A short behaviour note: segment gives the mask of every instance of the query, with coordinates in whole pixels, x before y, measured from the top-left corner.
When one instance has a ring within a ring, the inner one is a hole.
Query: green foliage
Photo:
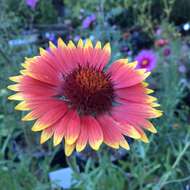
[[[58,14],[55,8],[52,4],[52,0],[40,0],[38,5],[37,7],[37,11],[35,11],[36,13],[36,17],[34,18],[36,23],[39,24],[49,24],[56,23],[58,15]]]
[[[76,172],[74,176],[77,181],[77,183],[73,185],[73,188],[75,188],[83,190],[103,190],[108,189],[113,190],[117,189],[120,190],[124,190],[125,184],[125,174],[123,170],[119,167],[111,162],[109,157],[111,156],[105,152],[102,151],[102,153],[99,153],[98,167],[97,167],[92,159],[89,159],[86,164],[84,170],[84,172],[80,173]]]
[[[52,3],[52,0],[41,0],[37,3],[36,8],[35,10],[31,9],[30,7],[26,5],[25,0],[2,0],[0,3],[0,7],[3,8],[1,9],[7,13],[2,15],[4,16],[8,16],[15,20],[17,19],[17,24],[11,26],[17,26],[20,28],[32,27],[31,26],[31,25],[46,24],[52,24],[57,22],[57,18],[58,14],[56,9],[55,8]],[[9,24],[9,22],[5,22],[5,24]]]
[[[5,165],[5,162],[3,166],[1,162],[0,165],[0,178],[1,176],[0,185],[2,190],[6,190],[10,189],[13,190],[38,190],[42,190],[40,189],[46,190],[50,189],[50,185],[48,181],[47,182],[47,177],[46,175],[47,171],[37,171],[37,170],[34,172],[30,171],[31,159],[27,157],[25,156],[27,155],[23,155],[23,158],[21,159],[21,163],[17,164],[15,163],[7,162]],[[45,175],[44,176],[42,180],[43,183],[40,183],[38,178],[39,172],[43,172],[39,175]]]

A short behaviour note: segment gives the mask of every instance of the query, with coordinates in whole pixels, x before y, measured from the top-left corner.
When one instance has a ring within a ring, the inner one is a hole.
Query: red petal
[[[28,66],[26,72],[25,70],[25,74],[37,80],[40,80],[42,82],[47,83],[51,85],[56,85],[60,83],[62,76],[61,72],[58,70],[56,70],[49,64],[42,59],[43,56],[39,56],[35,61]],[[55,61],[51,64],[55,63],[56,65]]]
[[[67,114],[69,118],[69,120],[66,127],[67,128],[66,130],[65,139],[66,143],[70,145],[74,143],[78,137],[80,132],[80,119],[78,114],[76,110],[70,110],[68,114]]]
[[[146,94],[147,90],[142,84],[138,84],[127,88],[118,89],[115,91],[116,95],[117,98],[118,96],[118,101],[120,102],[121,100],[126,101],[124,100],[129,101],[140,103],[146,103],[151,102],[151,100],[150,96]]]
[[[116,89],[129,87],[137,84],[143,81],[146,77],[147,74],[148,76],[148,73],[144,75],[143,73],[140,74],[139,70],[132,68],[126,64],[125,64],[119,60],[112,64],[108,70],[108,73],[110,73],[112,79]]]
[[[20,87],[19,87],[21,92],[22,92],[24,96],[33,98],[40,97],[47,97],[54,96],[58,94],[58,90],[57,92],[56,87],[46,83],[40,81],[27,76],[24,76],[21,81],[20,83]]]
[[[71,110],[64,115],[64,116],[59,122],[56,127],[54,135],[54,146],[59,145],[57,144],[61,143],[62,140],[65,135],[67,130],[67,126],[70,120],[72,115],[72,111]]]
[[[46,109],[46,112],[37,120],[32,128],[33,131],[39,131],[48,127],[52,125],[58,121],[58,120],[62,118],[67,110],[67,108],[63,103],[62,106],[56,107],[52,109],[51,108],[48,112]]]
[[[86,147],[88,139],[88,123],[87,118],[86,116],[82,116],[81,119],[81,127],[80,134],[77,140],[76,145],[76,149],[79,153],[80,152]]]
[[[99,124],[95,118],[91,116],[87,116],[86,118],[88,125],[88,129],[89,143],[91,147],[95,150],[98,150],[101,144],[102,144],[103,138],[103,134],[101,126]]]
[[[102,128],[104,140],[105,143],[110,146],[114,148],[119,148],[119,143],[122,137],[122,135],[119,128],[117,123],[108,115],[102,115],[98,117],[97,118],[97,119],[99,122]]]
[[[141,118],[154,118],[159,117],[162,113],[160,111],[153,108],[149,105],[136,103],[129,102],[125,102],[125,104],[120,106],[117,106],[113,107],[112,112],[120,117],[127,118],[125,119],[131,118],[135,118],[135,117],[140,119]]]

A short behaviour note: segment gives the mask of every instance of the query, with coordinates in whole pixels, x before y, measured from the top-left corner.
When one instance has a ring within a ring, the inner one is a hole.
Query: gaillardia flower
[[[156,56],[154,52],[150,50],[143,50],[136,56],[135,60],[138,62],[137,67],[138,68],[142,68],[148,70],[146,71],[151,71],[155,68],[157,60]]]
[[[142,82],[151,74],[143,69],[136,69],[137,62],[128,63],[127,59],[120,59],[116,61],[109,67],[107,65],[110,58],[111,51],[109,42],[102,49],[101,44],[98,40],[94,48],[90,39],[87,39],[84,45],[82,40],[79,40],[76,47],[71,40],[67,45],[59,38],[57,47],[50,42],[50,47],[48,51],[40,48],[40,55],[32,58],[27,58],[22,65],[24,68],[19,76],[10,77],[10,80],[18,83],[9,86],[8,88],[18,93],[8,97],[11,100],[16,100],[21,101],[15,108],[19,110],[31,111],[21,119],[24,121],[36,120],[32,128],[33,131],[42,131],[40,143],[43,143],[53,136],[53,144],[57,145],[64,141],[65,153],[68,157],[72,153],[74,149],[79,152],[83,150],[89,144],[94,150],[98,150],[101,144],[104,143],[111,147],[118,149],[120,146],[129,150],[129,146],[125,138],[125,135],[148,143],[148,139],[143,129],[156,133],[156,129],[148,119],[158,117],[162,115],[161,111],[155,109],[159,104],[155,103],[156,99],[148,94],[153,91],[147,88],[148,83]]]

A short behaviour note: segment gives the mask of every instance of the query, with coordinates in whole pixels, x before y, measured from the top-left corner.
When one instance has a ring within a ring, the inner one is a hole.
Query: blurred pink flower
[[[148,70],[146,71],[150,71],[154,69],[156,65],[156,61],[157,61],[156,55],[153,51],[149,50],[143,50],[136,56],[135,60],[138,62],[137,67],[138,68],[142,68]]]
[[[39,0],[25,0],[26,4],[33,9],[35,9],[36,5],[38,1]]]
[[[168,40],[164,39],[159,39],[155,41],[155,46],[158,47],[162,47],[168,44]]]

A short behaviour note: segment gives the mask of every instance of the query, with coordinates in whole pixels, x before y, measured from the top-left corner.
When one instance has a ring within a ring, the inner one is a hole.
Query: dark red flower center
[[[63,86],[63,94],[66,100],[67,101],[68,101],[70,105],[74,107],[78,110],[80,114],[92,114],[96,115],[110,110],[110,107],[111,109],[114,98],[114,94],[113,85],[110,79],[110,76],[102,71],[97,70],[93,68],[87,67],[83,68],[79,67],[65,77],[65,80]]]
[[[147,67],[149,65],[150,61],[150,60],[146,58],[144,59],[143,59],[141,63],[142,67]]]
[[[144,68],[148,67],[150,63],[150,60],[146,58],[144,59],[143,59],[141,63],[141,67]]]

